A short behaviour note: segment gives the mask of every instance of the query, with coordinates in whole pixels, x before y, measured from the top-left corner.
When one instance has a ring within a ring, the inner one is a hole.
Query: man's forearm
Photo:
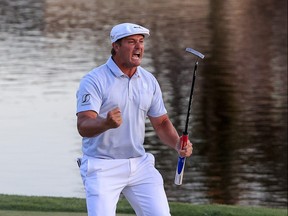
[[[177,144],[178,144],[180,139],[178,133],[172,123],[168,117],[169,116],[167,116],[160,121],[157,125],[154,125],[152,124],[154,128],[156,133],[162,142],[167,145],[171,147],[176,150],[177,150]]]
[[[108,127],[105,126],[105,119],[100,117],[101,116],[96,116],[98,117],[94,119],[90,118],[87,118],[83,120],[77,125],[78,127],[79,134],[83,137],[92,137],[102,133],[107,130],[108,130]]]

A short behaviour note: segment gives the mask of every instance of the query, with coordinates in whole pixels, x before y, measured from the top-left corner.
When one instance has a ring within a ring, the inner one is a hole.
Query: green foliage
[[[177,203],[173,202],[175,203],[170,203],[171,213],[172,216],[287,216],[287,209],[276,209],[272,208],[254,207],[235,206],[229,205],[195,205],[184,203]]]
[[[27,196],[7,195],[0,195],[0,209],[5,210],[21,210],[44,211],[60,211],[67,212],[85,212],[86,210],[86,206],[85,201],[84,199],[74,198],[43,197],[31,196]]]
[[[30,211],[23,211],[17,210],[19,211],[5,210],[0,210],[0,215],[3,216],[87,216],[87,213],[81,212],[83,213],[75,212],[48,212]],[[119,216],[121,215],[116,215]],[[132,216],[134,215],[129,215]],[[124,216],[123,214],[122,216]]]
[[[51,212],[86,212],[86,208],[85,199],[75,198],[46,197],[28,196],[6,195],[0,195],[0,210],[9,210],[28,211]],[[171,214],[173,216],[287,216],[287,209],[266,208],[260,207],[249,207],[226,205],[195,205],[187,203],[182,203],[170,202]],[[129,204],[126,200],[120,200],[117,206],[117,213],[126,213],[135,214],[133,210]]]

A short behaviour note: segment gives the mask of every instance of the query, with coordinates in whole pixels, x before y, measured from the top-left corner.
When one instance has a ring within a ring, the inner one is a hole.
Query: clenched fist
[[[117,107],[113,109],[107,113],[106,121],[110,128],[115,128],[119,127],[122,123],[122,117],[120,109]]]

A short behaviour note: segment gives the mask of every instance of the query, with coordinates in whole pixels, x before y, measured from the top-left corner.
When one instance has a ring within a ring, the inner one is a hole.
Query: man
[[[154,76],[140,66],[144,51],[144,39],[149,36],[149,30],[139,25],[128,23],[123,23],[113,27],[110,34],[112,46],[111,56],[106,63],[92,70],[81,80],[77,96],[77,124],[78,130],[83,139],[82,144],[83,156],[80,169],[86,192],[87,211],[89,216],[110,216],[115,215],[117,202],[122,192],[135,211],[137,215],[168,216],[170,212],[166,195],[164,189],[162,177],[154,165],[154,155],[145,152],[143,145],[145,133],[145,120],[147,116],[160,139],[163,143],[175,149],[183,157],[189,157],[192,153],[192,144],[188,140],[184,149],[180,151],[180,137],[169,119],[163,102],[162,95],[159,85]]]

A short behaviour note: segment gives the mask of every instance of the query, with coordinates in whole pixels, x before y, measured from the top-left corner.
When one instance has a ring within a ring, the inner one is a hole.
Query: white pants
[[[170,216],[170,211],[166,195],[164,189],[162,177],[154,165],[155,161],[153,154],[148,153],[141,157],[128,159],[115,159],[111,160],[94,158],[85,156],[83,157],[80,169],[83,182],[86,192],[86,199],[88,214],[88,216],[116,216],[116,206],[121,192],[122,192],[138,216]]]

